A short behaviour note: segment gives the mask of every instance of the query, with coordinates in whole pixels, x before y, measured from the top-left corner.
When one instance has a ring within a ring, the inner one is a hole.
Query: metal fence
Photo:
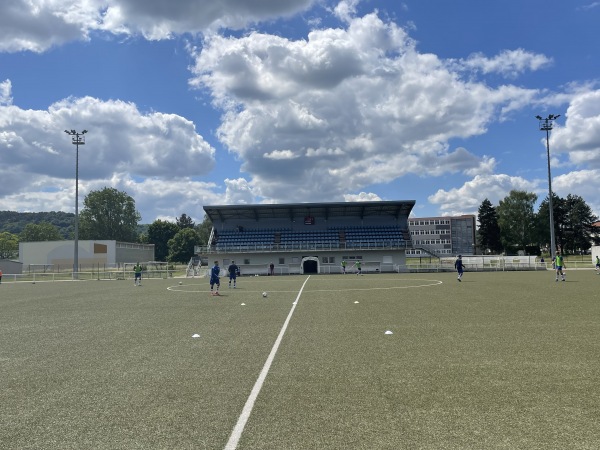
[[[2,279],[2,283],[26,282],[30,282],[34,283],[39,282],[77,281],[96,280],[123,280],[134,279],[134,272],[127,270],[96,270],[98,271],[74,272],[35,272],[19,274],[3,274]],[[174,276],[174,270],[158,270],[154,271],[146,271],[142,272],[142,279],[161,279],[169,278]]]

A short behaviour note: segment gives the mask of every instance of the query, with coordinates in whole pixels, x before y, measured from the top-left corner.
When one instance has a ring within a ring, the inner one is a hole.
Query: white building
[[[154,260],[154,244],[125,243],[112,240],[78,240],[78,253],[79,271],[84,271],[93,268],[111,268],[120,267],[123,263],[146,262]],[[74,258],[74,241],[60,241],[24,242],[19,243],[19,260],[23,265],[23,271],[27,272],[43,270],[59,271],[72,269]]]
[[[411,245],[407,221],[415,200],[399,201],[238,205],[204,206],[205,212],[213,224],[213,230],[207,247],[199,250],[198,257],[210,265],[216,260],[225,268],[233,261],[240,267],[242,274],[266,274],[273,263],[275,274],[308,273],[340,273],[342,260],[346,262],[348,269],[360,262],[363,272],[390,272],[405,264],[405,252]]]

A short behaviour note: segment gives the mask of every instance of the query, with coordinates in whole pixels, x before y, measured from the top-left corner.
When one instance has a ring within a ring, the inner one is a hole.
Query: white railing
[[[272,243],[266,244],[218,244],[207,251],[211,253],[217,254],[222,253],[250,253],[273,252],[282,252],[300,250],[338,251],[339,250],[373,250],[396,249],[405,249],[410,246],[410,242],[398,240],[396,241],[387,241],[383,242],[373,241],[367,241],[355,242],[351,244],[339,243],[304,242],[282,243],[276,244]]]

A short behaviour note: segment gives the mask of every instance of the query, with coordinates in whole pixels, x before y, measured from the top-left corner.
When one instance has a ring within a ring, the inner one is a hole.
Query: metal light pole
[[[539,115],[535,118],[539,120],[539,129],[546,132],[547,161],[548,167],[549,204],[549,214],[551,246],[550,253],[551,258],[554,258],[556,251],[555,233],[553,213],[553,199],[551,179],[550,151],[549,142],[550,132],[553,128],[553,123],[560,115],[549,114],[547,118],[543,118]]]
[[[78,169],[79,149],[79,145],[85,145],[85,139],[83,135],[87,133],[87,129],[80,132],[75,131],[77,130],[65,130],[66,133],[72,136],[72,142],[76,147],[76,173],[75,196],[75,212],[74,235],[74,250],[73,273],[73,278],[78,279],[78,251],[79,229],[78,202]]]

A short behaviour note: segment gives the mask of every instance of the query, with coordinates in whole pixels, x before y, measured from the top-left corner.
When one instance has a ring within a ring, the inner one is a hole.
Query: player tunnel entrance
[[[314,257],[310,256],[312,257],[303,257],[301,265],[303,274],[318,274],[319,272],[319,259],[318,257]]]

